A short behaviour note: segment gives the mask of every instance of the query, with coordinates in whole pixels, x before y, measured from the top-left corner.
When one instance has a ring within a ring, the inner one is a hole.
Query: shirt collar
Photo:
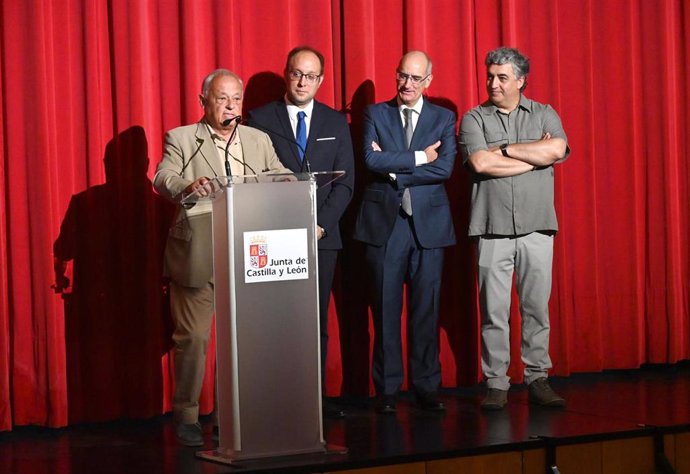
[[[519,107],[528,112],[532,112],[532,101],[521,94],[520,97],[520,101],[518,105],[518,107]]]
[[[218,134],[215,131],[206,120],[205,118],[201,121],[206,129],[206,130],[213,141],[219,140],[225,142],[226,142],[226,139],[222,137]]]
[[[223,144],[227,144],[227,139],[221,136],[215,132],[213,128],[207,123],[204,118],[202,121],[204,127],[214,143],[219,142]],[[240,144],[240,136],[239,123],[234,126],[238,127],[237,131],[234,135],[233,144]]]
[[[533,102],[532,100],[527,98],[521,93],[519,102],[518,107],[527,112],[532,112]],[[492,115],[498,112],[498,107],[493,104],[490,100],[487,100],[481,108],[482,112],[487,115]]]
[[[400,113],[403,114],[403,110],[407,108],[410,108],[419,114],[421,114],[421,112],[423,105],[424,99],[422,95],[419,100],[417,102],[413,107],[410,107],[406,105],[401,103],[400,99],[398,97],[397,100],[398,108]]]
[[[289,115],[292,120],[296,120],[297,114],[300,110],[304,112],[308,118],[311,118],[314,106],[314,98],[303,108],[298,107],[290,102],[286,94],[285,101],[287,109]]]

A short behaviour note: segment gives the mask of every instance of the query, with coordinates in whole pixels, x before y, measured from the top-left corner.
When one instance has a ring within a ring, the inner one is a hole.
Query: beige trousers
[[[171,281],[171,292],[170,296],[172,317],[175,325],[173,340],[175,347],[174,356],[175,388],[173,402],[174,417],[176,422],[189,424],[198,422],[199,408],[199,402],[205,371],[207,349],[209,340],[214,308],[214,288],[210,282],[202,288],[193,288],[181,286]]]

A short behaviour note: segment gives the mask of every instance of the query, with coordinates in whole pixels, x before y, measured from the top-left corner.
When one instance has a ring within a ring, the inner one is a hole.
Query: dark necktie
[[[301,161],[304,157],[304,152],[306,149],[307,143],[307,139],[305,119],[306,113],[300,110],[297,115],[298,119],[296,130],[296,141],[299,146],[299,155]]]
[[[408,150],[410,147],[414,130],[413,126],[412,119],[413,110],[409,108],[406,108],[402,111],[404,112],[405,122],[404,127],[406,143]]]
[[[407,148],[409,149],[411,143],[414,130],[413,128],[412,117],[413,110],[409,108],[405,108],[403,111],[405,119],[404,129]],[[401,205],[402,210],[408,215],[412,217],[412,210],[411,197],[410,193],[409,188],[405,188],[402,198]]]

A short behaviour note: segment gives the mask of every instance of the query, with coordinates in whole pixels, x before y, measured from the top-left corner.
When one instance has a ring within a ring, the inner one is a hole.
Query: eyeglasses
[[[431,74],[429,74],[423,77],[415,75],[412,75],[400,72],[397,72],[396,75],[397,80],[402,83],[406,82],[408,79],[414,84],[418,84],[426,80]]]
[[[304,78],[305,83],[311,84],[315,82],[322,75],[312,74],[305,74],[299,71],[290,71],[288,74],[291,80],[297,82]]]

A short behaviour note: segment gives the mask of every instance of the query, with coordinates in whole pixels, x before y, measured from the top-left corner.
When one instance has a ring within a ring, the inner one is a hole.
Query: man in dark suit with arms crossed
[[[424,99],[422,95],[432,80],[432,64],[425,52],[413,51],[402,56],[396,73],[397,96],[390,101],[373,105],[366,110],[364,121],[364,148],[366,165],[374,179],[366,188],[356,224],[355,238],[366,243],[366,260],[373,277],[373,311],[375,330],[373,377],[377,395],[376,409],[380,413],[395,413],[396,397],[403,381],[402,347],[400,333],[404,281],[408,280],[408,333],[411,337],[409,348],[412,383],[418,404],[423,410],[442,411],[446,408],[435,395],[441,382],[438,341],[438,315],[444,248],[456,243],[448,198],[443,184],[451,175],[456,155],[455,130],[455,114]]]
[[[267,132],[271,138],[280,161],[293,172],[346,171],[344,176],[329,184],[320,187],[317,191],[317,225],[321,353],[321,374],[324,381],[328,339],[328,312],[332,282],[335,270],[338,252],[342,247],[339,222],[352,196],[354,180],[353,149],[348,125],[344,115],[315,100],[315,95],[323,81],[324,58],[322,54],[310,47],[304,46],[292,49],[288,54],[284,72],[287,93],[284,99],[251,111],[248,124]],[[324,401],[324,415],[330,418],[343,418],[344,412],[329,402]]]

